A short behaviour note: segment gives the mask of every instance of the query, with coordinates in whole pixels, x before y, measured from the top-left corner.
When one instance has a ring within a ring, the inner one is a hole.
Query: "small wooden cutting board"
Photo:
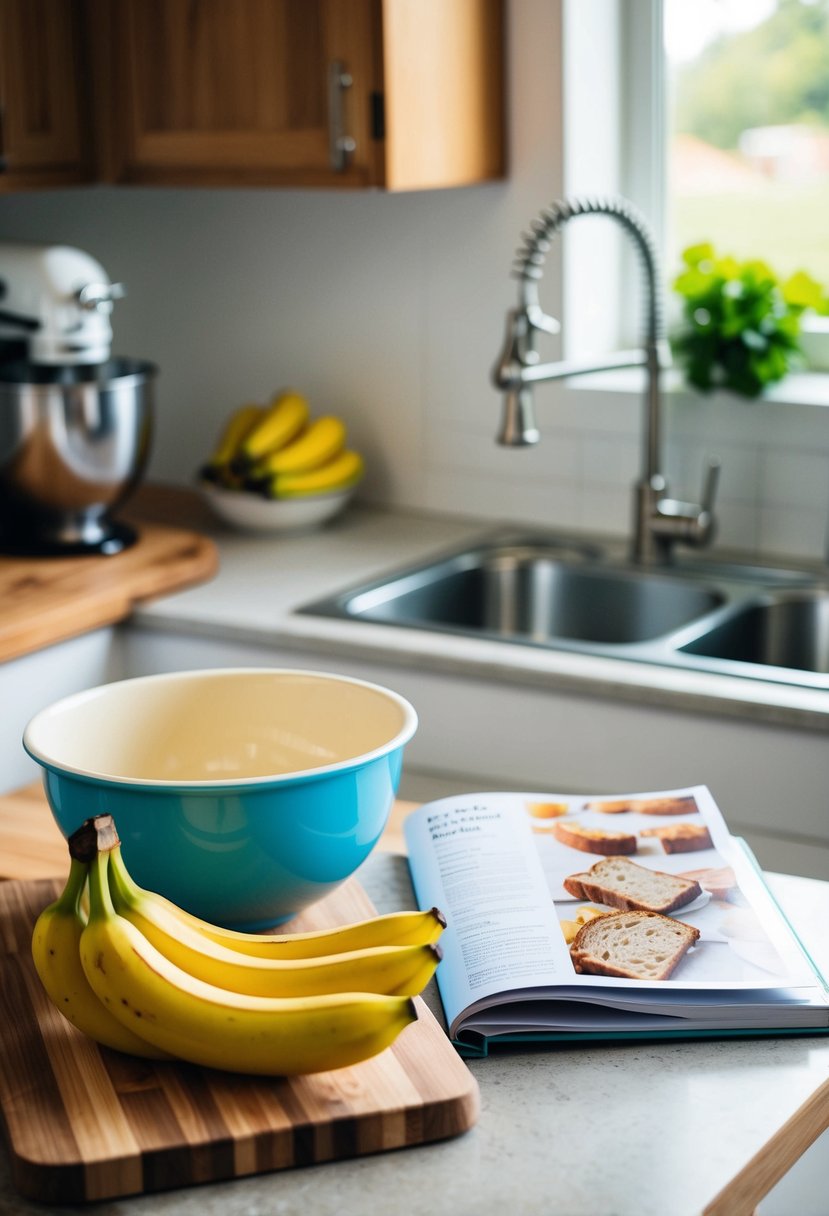
[[[213,541],[201,534],[152,522],[139,521],[137,543],[113,556],[82,556],[33,558],[0,556],[0,596],[4,608],[0,622],[0,662],[12,659],[97,628],[112,625],[128,617],[136,603],[212,578],[218,568],[218,551]]]
[[[47,1203],[71,1203],[159,1190],[363,1155],[447,1138],[469,1129],[478,1117],[478,1086],[422,999],[417,999],[419,1016],[384,1053],[351,1068],[292,1078],[259,1078],[215,1071],[181,1063],[152,1063],[99,1047],[69,1024],[44,995],[31,960],[30,943],[35,917],[63,886],[56,880],[0,882],[0,1103],[16,1186],[28,1197]],[[292,923],[296,931],[332,927],[374,914],[373,905],[354,878]]]

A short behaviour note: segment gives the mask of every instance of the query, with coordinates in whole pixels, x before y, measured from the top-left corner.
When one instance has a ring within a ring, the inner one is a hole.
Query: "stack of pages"
[[[486,1054],[491,1046],[518,1040],[567,1040],[826,1031],[829,1027],[829,988],[785,919],[745,842],[731,835],[707,787],[624,795],[478,793],[426,803],[406,819],[405,832],[411,871],[419,906],[441,908],[449,924],[441,940],[444,956],[436,975],[451,1039],[465,1054]]]

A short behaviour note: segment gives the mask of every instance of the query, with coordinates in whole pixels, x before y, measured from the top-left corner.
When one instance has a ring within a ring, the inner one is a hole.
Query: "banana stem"
[[[70,856],[84,862],[91,862],[99,852],[107,852],[121,843],[111,815],[99,815],[85,820],[78,829],[69,836],[68,841]]]
[[[108,883],[109,853],[103,852],[96,855],[89,868],[90,912],[90,922],[110,916],[115,914]]]

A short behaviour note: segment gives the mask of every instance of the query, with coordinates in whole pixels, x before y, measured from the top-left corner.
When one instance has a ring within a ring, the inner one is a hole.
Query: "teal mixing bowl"
[[[251,931],[282,923],[347,880],[368,856],[384,829],[399,784],[404,746],[418,726],[415,711],[403,697],[377,685],[333,674],[284,669],[234,668],[163,674],[119,681],[69,696],[42,710],[27,725],[23,740],[26,751],[43,767],[46,796],[57,824],[67,838],[88,816],[112,814],[120,837],[124,860],[135,880],[212,923]]]

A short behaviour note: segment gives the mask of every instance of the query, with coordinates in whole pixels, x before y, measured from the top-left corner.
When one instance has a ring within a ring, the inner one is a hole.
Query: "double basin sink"
[[[504,532],[304,607],[302,613],[361,621],[696,670],[829,689],[829,582],[805,572],[698,559],[656,569],[637,567],[599,546],[537,534]]]

